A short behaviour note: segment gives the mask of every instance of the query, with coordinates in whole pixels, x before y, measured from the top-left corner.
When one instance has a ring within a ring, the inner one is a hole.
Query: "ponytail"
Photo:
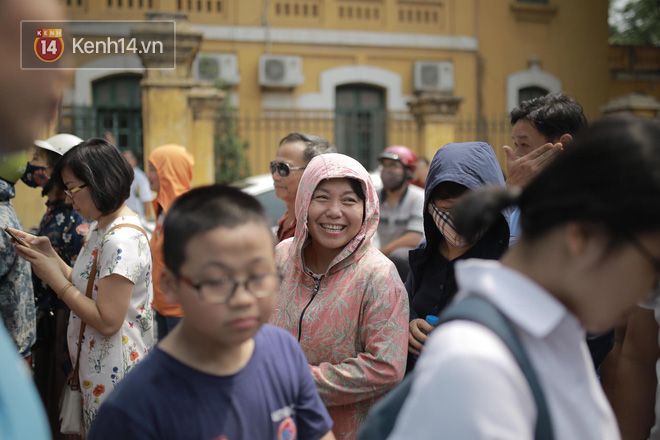
[[[452,216],[454,220],[456,229],[459,234],[469,241],[474,239],[480,232],[490,227],[496,220],[501,211],[513,205],[517,205],[521,192],[520,188],[507,189],[506,187],[494,186],[489,186],[474,190],[464,195],[452,210]]]

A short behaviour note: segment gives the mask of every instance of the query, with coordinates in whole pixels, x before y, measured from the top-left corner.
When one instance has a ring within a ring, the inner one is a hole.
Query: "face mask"
[[[386,169],[381,172],[381,178],[383,185],[386,190],[395,191],[401,188],[405,181],[405,176],[395,173]]]
[[[41,166],[35,166],[28,162],[26,170],[21,179],[27,186],[34,188],[45,185],[48,181],[49,177],[46,172],[46,168]]]
[[[450,212],[443,211],[439,209],[431,202],[428,205],[428,211],[431,215],[439,231],[449,244],[460,249],[473,245],[475,243],[485,234],[486,230],[481,231],[471,242],[467,240],[456,232],[454,223]]]

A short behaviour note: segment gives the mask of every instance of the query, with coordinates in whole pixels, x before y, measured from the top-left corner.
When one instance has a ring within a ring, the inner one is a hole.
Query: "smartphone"
[[[5,229],[4,229],[7,234],[20,245],[25,246],[27,246],[24,240],[11,231],[7,226]]]

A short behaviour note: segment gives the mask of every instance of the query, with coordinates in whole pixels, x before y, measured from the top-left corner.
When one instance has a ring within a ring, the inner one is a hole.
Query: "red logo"
[[[286,417],[280,424],[278,429],[277,440],[296,440],[296,427],[295,423],[291,417]]]
[[[36,36],[34,46],[35,53],[39,59],[45,62],[53,62],[60,58],[64,51],[64,46],[62,36],[62,29],[38,29],[36,32]]]

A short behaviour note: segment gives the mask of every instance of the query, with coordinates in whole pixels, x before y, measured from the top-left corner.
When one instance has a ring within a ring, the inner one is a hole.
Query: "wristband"
[[[57,295],[58,299],[62,299],[64,295],[69,288],[74,287],[73,283],[69,282],[68,284],[63,287]]]

